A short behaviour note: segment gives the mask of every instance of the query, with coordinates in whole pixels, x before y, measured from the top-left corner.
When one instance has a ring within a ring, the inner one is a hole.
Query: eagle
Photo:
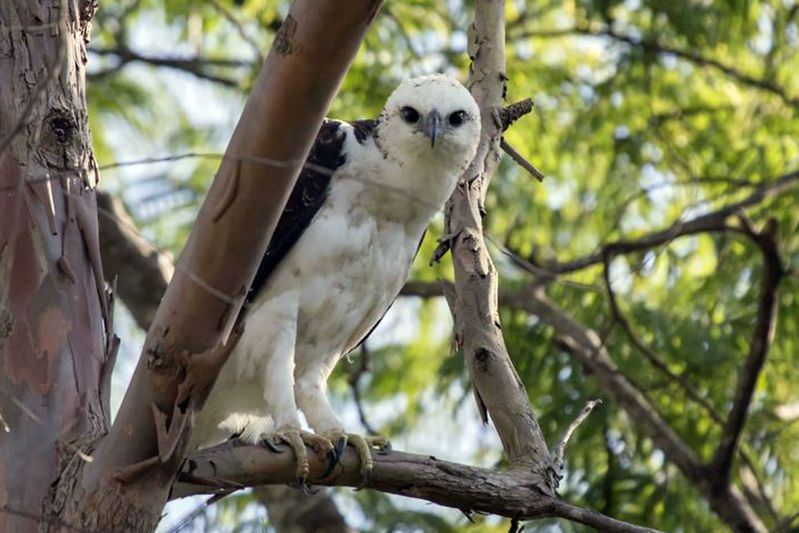
[[[371,448],[386,442],[379,436],[364,437],[346,431],[326,396],[327,379],[338,361],[361,343],[383,317],[404,284],[429,222],[440,211],[476,152],[481,130],[480,109],[468,90],[450,75],[436,74],[408,79],[395,88],[377,119],[346,122],[325,119],[285,207],[252,284],[243,313],[244,330],[216,382],[197,421],[191,443],[194,448],[217,444],[234,436],[251,443],[262,442],[276,451],[275,443],[286,443],[297,457],[297,479],[303,486],[309,472],[306,445],[319,455],[330,457],[330,473],[348,442],[357,451],[364,479],[372,468]],[[300,410],[313,432],[302,429]]]

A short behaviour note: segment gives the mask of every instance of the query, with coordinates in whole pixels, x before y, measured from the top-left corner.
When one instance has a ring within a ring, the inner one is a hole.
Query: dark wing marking
[[[340,127],[342,123],[326,119],[323,123],[306,161],[312,164],[312,168],[304,167],[299,176],[277,225],[254,279],[247,296],[247,302],[253,301],[273,271],[294,246],[320,209],[329,191],[332,172],[339,168],[345,161],[342,150],[346,134]],[[318,167],[331,170],[323,173]]]
[[[354,130],[355,137],[359,144],[363,144],[368,137],[376,135],[376,128],[378,124],[378,119],[368,119],[366,120],[358,120],[350,123]]]
[[[396,300],[396,294],[395,297],[387,307],[383,314],[375,323],[372,327],[351,349],[347,350],[347,353],[350,353],[364,343],[370,336],[381,322]],[[422,235],[420,239],[415,253],[412,262],[418,254],[420,248],[426,234],[426,229]]]

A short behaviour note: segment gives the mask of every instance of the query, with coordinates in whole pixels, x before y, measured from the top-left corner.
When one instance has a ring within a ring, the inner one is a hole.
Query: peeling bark
[[[42,503],[64,457],[74,454],[76,439],[95,436],[106,430],[108,413],[102,399],[100,374],[115,345],[110,334],[110,314],[101,264],[89,252],[97,246],[97,227],[80,215],[93,212],[95,176],[87,121],[84,74],[89,25],[93,8],[55,0],[32,3],[24,0],[7,0],[0,3],[0,133],[0,362],[0,411],[10,431],[0,433],[0,509],[0,531],[26,532],[38,530]]]

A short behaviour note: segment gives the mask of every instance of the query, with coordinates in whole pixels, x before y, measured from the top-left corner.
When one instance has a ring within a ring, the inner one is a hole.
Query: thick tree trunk
[[[85,94],[86,43],[93,7],[91,2],[4,0],[0,4],[0,363],[0,518],[0,531],[17,532],[35,531],[39,527],[42,503],[65,455],[75,448],[74,439],[83,436],[92,437],[105,431],[108,418],[107,398],[101,397],[103,371],[113,366],[110,355],[115,342],[107,337],[109,312],[99,255],[93,188],[97,177],[88,130]]]

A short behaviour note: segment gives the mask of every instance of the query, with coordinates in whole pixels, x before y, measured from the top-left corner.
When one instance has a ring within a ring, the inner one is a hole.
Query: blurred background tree
[[[507,133],[506,141],[548,175],[541,184],[506,157],[487,199],[486,231],[501,273],[503,326],[508,346],[549,442],[553,443],[589,398],[605,400],[570,442],[561,491],[567,499],[625,520],[671,531],[721,531],[731,528],[711,508],[696,476],[687,475],[612,390],[600,383],[559,330],[524,301],[531,286],[600,342],[598,346],[702,463],[711,463],[740,382],[756,382],[739,452],[734,455],[730,478],[768,530],[793,530],[799,507],[799,393],[799,308],[796,267],[799,248],[799,5],[794,0],[750,1],[575,0],[568,2],[507,0],[508,100],[533,97],[536,109]],[[155,254],[178,255],[216,164],[228,138],[262,57],[258,43],[270,42],[288,8],[288,1],[107,0],[97,13],[90,51],[89,115],[104,188],[123,200]],[[492,429],[480,426],[462,357],[450,351],[451,318],[436,281],[451,279],[449,259],[432,268],[427,265],[442,228],[440,219],[428,234],[413,270],[413,283],[351,364],[341,366],[331,386],[346,422],[386,434],[397,448],[487,466],[501,463],[500,445]],[[399,81],[414,74],[447,71],[465,80],[471,2],[416,0],[385,4],[329,114],[342,119],[373,117]],[[506,531],[507,522],[474,516],[475,525],[457,513],[377,493],[336,490],[332,497],[349,526],[366,531]],[[277,506],[269,518],[258,500],[271,497],[257,492],[239,493],[191,514],[198,501],[173,503],[167,510],[162,530],[259,531],[278,529]],[[762,369],[745,365],[753,341],[765,263],[756,235],[773,220],[785,272],[778,290],[776,334]],[[135,357],[142,335],[130,318],[122,356]],[[567,522],[536,522],[527,530],[572,531],[581,527]],[[134,362],[120,363],[116,378],[118,399]],[[715,224],[693,227],[691,221],[722,212]]]

